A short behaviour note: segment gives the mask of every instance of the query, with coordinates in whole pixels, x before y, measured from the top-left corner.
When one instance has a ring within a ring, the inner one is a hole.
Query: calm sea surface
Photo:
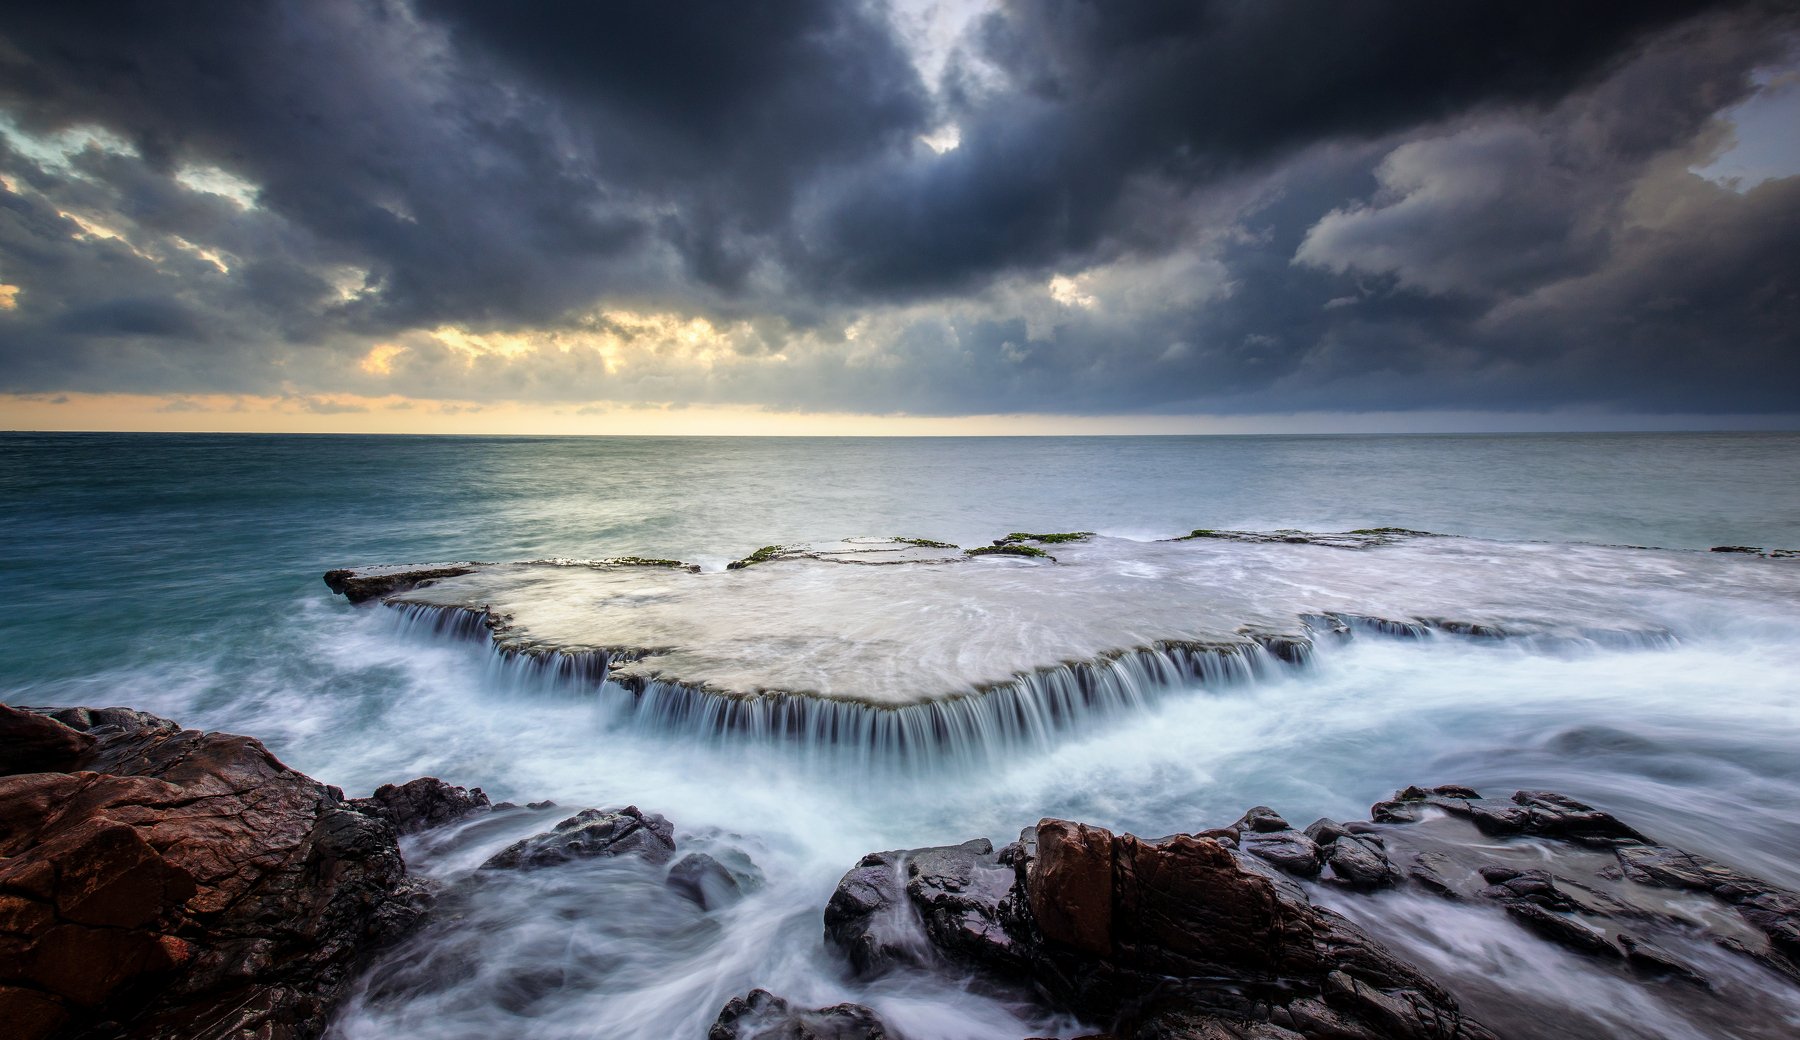
[[[1293,820],[1363,815],[1369,803],[1413,781],[1560,789],[1622,812],[1649,832],[1800,886],[1800,602],[1792,625],[1708,617],[1676,646],[1565,653],[1447,641],[1353,643],[1302,673],[1235,691],[1197,691],[979,775],[871,779],[769,748],[722,749],[604,728],[589,692],[524,684],[496,672],[488,648],[408,630],[393,611],[350,608],[319,581],[326,568],[357,564],[636,555],[682,558],[715,568],[761,545],[900,534],[974,545],[1013,530],[1082,530],[1153,539],[1201,528],[1338,530],[1393,525],[1508,542],[1584,542],[1694,549],[1726,544],[1800,548],[1800,434],[968,439],[595,439],[0,434],[0,570],[10,601],[0,617],[0,699],[25,704],[122,704],[263,738],[286,762],[356,793],[427,772],[519,800],[550,797],[567,807],[635,803],[670,816],[688,847],[741,850],[769,882],[726,916],[664,921],[649,890],[601,870],[489,887],[460,920],[441,924],[382,962],[377,993],[359,999],[336,1026],[339,1037],[698,1037],[726,998],[758,985],[810,1003],[863,1000],[911,1035],[950,1038],[1070,1034],[1074,1027],[938,980],[852,982],[819,939],[818,914],[837,877],[866,851],[1011,835],[1042,815],[1064,815],[1151,835],[1226,823],[1251,804],[1269,803]],[[1633,1010],[1630,1025],[1607,1018],[1614,996],[1597,979],[1561,1035],[1708,1036],[1673,1010]],[[416,867],[454,880],[515,833],[497,833],[464,848],[411,850]],[[1496,916],[1489,972],[1544,972],[1512,954]],[[437,962],[474,936],[487,954],[473,974]],[[635,906],[645,927],[581,908]]]

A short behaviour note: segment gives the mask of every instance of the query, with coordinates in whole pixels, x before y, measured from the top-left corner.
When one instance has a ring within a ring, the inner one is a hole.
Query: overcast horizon
[[[0,23],[0,429],[576,434],[1054,434],[1795,430],[1800,420],[1800,9],[1774,2],[1392,7],[1317,3],[1002,3],[983,0],[646,5],[460,0],[30,5]]]

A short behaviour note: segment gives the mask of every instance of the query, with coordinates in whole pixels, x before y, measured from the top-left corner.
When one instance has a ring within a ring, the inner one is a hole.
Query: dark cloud
[[[874,292],[957,288],[1008,267],[1049,265],[1088,251],[1164,245],[1181,223],[1157,219],[1134,190],[1153,179],[1191,187],[1318,140],[1370,137],[1448,117],[1473,107],[1553,101],[1620,59],[1644,34],[1707,9],[1708,5],[1677,2],[1606,2],[1547,8],[1513,3],[1422,4],[1401,15],[1379,4],[1200,2],[1188,0],[1119,4],[1079,0],[1012,3],[981,24],[978,56],[1001,74],[998,85],[982,85],[979,69],[963,71],[955,117],[962,123],[964,147],[905,176],[871,178],[820,219],[827,246],[817,263],[850,285]]]
[[[1316,2],[1038,2],[1007,4],[978,19],[930,85],[881,4],[826,0],[668,5],[456,0],[137,2],[24,6],[0,24],[0,108],[17,132],[0,134],[0,284],[0,391],[124,390],[284,394],[300,408],[353,409],[330,395],[391,392],[472,401],[723,403],[873,412],[1216,412],[1597,406],[1627,410],[1800,412],[1800,290],[1788,259],[1800,246],[1800,178],[1787,175],[1741,192],[1693,173],[1730,143],[1722,112],[1758,90],[1757,70],[1796,62],[1797,17],[1781,4],[1464,2],[1408,8]],[[481,352],[481,335],[534,335],[546,349]],[[961,145],[941,153],[919,140],[951,124]],[[430,335],[442,325],[464,330],[478,346]]]

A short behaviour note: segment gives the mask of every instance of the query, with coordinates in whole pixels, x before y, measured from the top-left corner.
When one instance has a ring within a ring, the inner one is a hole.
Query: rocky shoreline
[[[1466,977],[1409,964],[1382,942],[1405,898],[1498,912],[1546,955],[1577,956],[1628,986],[1667,988],[1725,1035],[1783,1036],[1757,1000],[1758,992],[1800,990],[1800,897],[1692,853],[1662,845],[1619,819],[1562,794],[1526,790],[1495,800],[1463,786],[1409,787],[1373,807],[1368,821],[1319,820],[1301,830],[1260,805],[1229,826],[1148,839],[1068,820],[1044,819],[1001,847],[982,837],[951,846],[872,853],[851,867],[821,910],[821,928],[847,979],[940,971],[1074,1017],[1112,1040],[1347,1038],[1449,1040],[1552,1034],[1557,995],[1496,991]],[[253,738],[195,731],[129,708],[16,709],[0,705],[0,1018],[20,1038],[316,1038],[376,953],[410,933],[452,894],[406,871],[400,837],[520,809],[428,777],[353,798],[286,767]],[[671,895],[709,911],[743,897],[755,870],[680,849],[670,820],[634,807],[582,810],[489,856],[475,873],[556,870],[576,861],[625,856],[656,872]],[[757,989],[725,1004],[707,1036],[713,1040],[872,1040],[902,1036],[863,1005],[805,1006]]]

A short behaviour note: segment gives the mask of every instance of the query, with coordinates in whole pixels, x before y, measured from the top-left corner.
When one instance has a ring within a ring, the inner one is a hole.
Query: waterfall
[[[1147,709],[1167,696],[1238,686],[1282,672],[1310,669],[1321,644],[1363,636],[1410,639],[1455,638],[1508,641],[1535,650],[1607,647],[1665,648],[1676,642],[1668,631],[1525,633],[1438,619],[1394,620],[1343,613],[1311,614],[1300,617],[1305,635],[1250,633],[1235,642],[1164,641],[1030,671],[959,694],[913,704],[886,705],[786,691],[727,692],[663,678],[612,674],[611,666],[643,655],[594,649],[523,648],[495,640],[496,619],[480,608],[395,602],[402,632],[487,642],[496,652],[489,663],[497,684],[514,687],[546,684],[595,693],[608,728],[650,735],[686,738],[705,744],[780,743],[808,756],[848,757],[863,767],[896,767],[905,771],[980,766],[1013,756],[1046,751],[1067,734],[1108,717]]]

